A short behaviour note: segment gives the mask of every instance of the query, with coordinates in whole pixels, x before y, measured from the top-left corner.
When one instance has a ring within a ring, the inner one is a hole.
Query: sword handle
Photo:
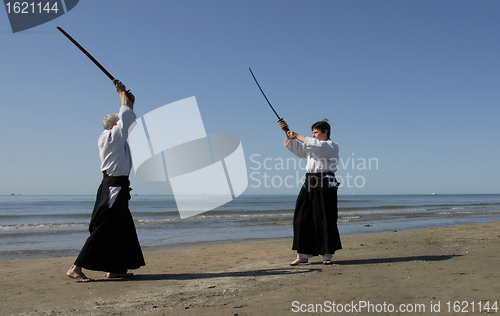
[[[285,132],[285,133],[289,131],[288,125],[283,128],[283,129]],[[284,121],[283,120],[283,118],[281,118],[277,121],[280,122]]]

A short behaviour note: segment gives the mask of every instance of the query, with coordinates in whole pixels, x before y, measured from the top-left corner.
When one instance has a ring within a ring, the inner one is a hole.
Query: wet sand
[[[65,275],[75,257],[7,260],[0,261],[0,315],[240,315],[293,315],[305,313],[312,315],[330,314],[363,315],[373,311],[380,315],[404,315],[411,310],[425,314],[469,315],[478,314],[479,308],[488,314],[500,314],[496,301],[500,299],[500,222],[483,224],[368,235],[341,236],[344,249],[334,255],[334,265],[323,266],[321,257],[315,257],[306,264],[292,267],[287,264],[295,259],[295,253],[291,249],[291,240],[250,242],[148,251],[144,252],[147,266],[135,271],[135,276],[127,279],[107,279],[104,272],[84,271],[95,282],[79,283]]]

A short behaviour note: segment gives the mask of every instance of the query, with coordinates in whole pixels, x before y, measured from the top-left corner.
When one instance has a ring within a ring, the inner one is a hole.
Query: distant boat
[[[437,193],[433,193],[430,195],[437,195]]]

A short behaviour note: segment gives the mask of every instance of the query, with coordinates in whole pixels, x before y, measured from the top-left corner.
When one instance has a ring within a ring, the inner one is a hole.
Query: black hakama
[[[337,203],[337,187],[334,183],[330,183],[333,179],[324,176],[328,174],[335,176],[331,173],[308,173],[304,184],[302,187],[296,202],[293,224],[294,234],[292,249],[302,254],[308,254],[314,256],[328,254],[334,254],[336,250],[342,249],[337,223],[338,214]]]
[[[89,228],[90,234],[74,264],[85,269],[115,273],[126,273],[128,269],[136,269],[145,265],[144,259],[137,235],[133,219],[128,206],[130,195],[129,181],[127,176],[114,177],[110,177],[104,172],[104,177],[98,190],[95,204]],[[108,207],[109,186],[120,186],[121,190],[117,196],[115,201],[111,208]]]

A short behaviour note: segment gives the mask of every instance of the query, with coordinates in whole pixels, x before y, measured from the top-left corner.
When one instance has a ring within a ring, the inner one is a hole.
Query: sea
[[[291,239],[293,235],[292,221],[296,195],[242,195],[230,202],[214,210],[190,218],[180,219],[174,197],[165,195],[152,195],[146,196],[134,195],[130,201],[130,209],[134,218],[138,236],[143,250],[184,247],[224,243],[285,239]],[[339,215],[338,224],[341,236],[401,231],[500,221],[500,194],[468,195],[438,195],[339,195],[338,200]],[[79,252],[89,234],[88,227],[95,199],[95,195],[83,196],[43,196],[5,195],[0,197],[0,260],[24,258],[34,258],[76,256]]]

